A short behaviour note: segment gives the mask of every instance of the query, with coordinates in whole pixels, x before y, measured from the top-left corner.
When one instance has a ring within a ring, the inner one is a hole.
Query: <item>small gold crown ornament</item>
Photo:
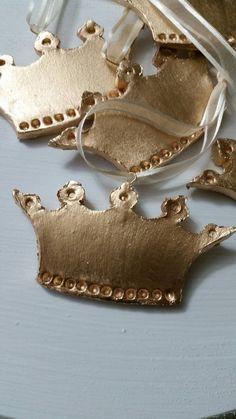
[[[59,133],[67,127],[78,123],[81,116],[81,99],[84,91],[99,91],[103,96],[115,87],[116,66],[108,63],[102,55],[102,51],[104,44],[103,29],[94,22],[89,21],[77,32],[84,43],[80,48],[68,49],[59,48],[60,40],[50,32],[41,32],[38,36],[35,43],[35,49],[41,56],[38,60],[28,66],[18,67],[13,65],[13,58],[7,55],[0,56],[0,111],[15,127],[18,137],[24,139]]]
[[[222,227],[212,224],[207,225],[199,234],[193,233],[184,228],[181,224],[189,215],[185,197],[181,196],[173,199],[166,199],[162,205],[162,215],[158,218],[148,219],[136,214],[133,209],[138,200],[138,196],[129,183],[125,183],[111,193],[110,198],[111,207],[104,211],[95,211],[88,208],[84,205],[84,190],[78,182],[71,181],[58,192],[58,197],[61,204],[60,208],[56,210],[46,210],[41,204],[40,198],[36,195],[24,194],[17,190],[13,191],[15,200],[31,220],[37,237],[39,260],[38,282],[49,289],[79,297],[87,297],[102,300],[107,300],[119,303],[134,303],[144,305],[173,305],[181,302],[185,276],[190,267],[196,258],[236,232],[236,227]]]
[[[188,40],[186,36],[182,33],[148,0],[115,0],[120,4],[135,11],[138,15],[149,28],[151,30],[154,40],[164,46],[178,48],[186,48],[195,49],[195,46]],[[220,32],[232,46],[236,43],[236,0],[189,0],[189,3],[213,26]]]
[[[154,116],[155,112],[160,112],[172,120],[195,126],[199,126],[214,85],[208,71],[207,61],[201,56],[194,54],[186,58],[179,57],[175,52],[161,50],[154,58],[154,64],[160,68],[158,74],[144,77],[141,70],[137,65],[133,65],[126,61],[121,62],[117,72],[117,88],[115,101],[126,107],[123,112],[115,112],[111,110],[105,110],[92,119],[92,123],[83,136],[84,149],[101,155],[122,170],[137,172],[164,165],[177,156],[199,138],[202,133],[201,129],[188,136],[180,137],[163,132],[168,126],[164,125],[162,131],[149,123],[132,115],[132,103],[143,109],[143,113]],[[77,149],[76,137],[77,133],[77,127],[67,129],[49,142],[50,146],[66,150]]]
[[[187,185],[188,188],[195,188],[204,190],[217,192],[225,195],[235,200],[236,200],[236,141],[231,139],[220,139],[212,146],[212,159],[214,163],[218,166],[223,168],[223,173],[218,173],[213,170],[205,170],[202,175],[196,177],[190,182]]]

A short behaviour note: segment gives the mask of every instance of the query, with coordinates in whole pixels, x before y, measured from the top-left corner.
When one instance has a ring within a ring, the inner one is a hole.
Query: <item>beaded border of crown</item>
[[[44,272],[37,277],[38,282],[45,287],[62,293],[66,293],[75,296],[88,297],[90,298],[95,297],[98,299],[103,299],[121,303],[133,303],[153,305],[159,304],[162,305],[169,305],[178,304],[182,298],[182,292],[177,296],[173,289],[168,289],[162,290],[158,288],[151,290],[144,288],[130,288],[112,287],[108,285],[97,284],[86,279],[75,280],[70,278],[65,279],[57,275],[52,275],[48,272]]]
[[[38,277],[38,282],[46,288],[76,296],[80,296],[123,303],[134,303],[144,305],[173,305],[181,302],[185,276],[189,268],[197,257],[229,237],[236,232],[236,227],[223,227],[209,224],[199,233],[193,233],[181,226],[182,222],[190,216],[186,203],[186,198],[182,196],[164,201],[161,207],[162,211],[159,217],[152,219],[141,217],[132,210],[138,200],[138,196],[129,183],[124,183],[110,194],[110,209],[103,211],[97,211],[91,210],[84,205],[84,190],[78,182],[71,181],[58,191],[58,197],[62,207],[56,210],[47,210],[41,204],[41,199],[36,195],[24,194],[16,189],[13,194],[16,202],[30,218],[36,233],[40,258],[40,265]],[[170,234],[172,238],[169,250],[174,264],[169,272],[169,264],[161,263],[156,255],[166,254],[166,234]],[[58,234],[58,240],[64,239],[63,249],[67,249],[68,257],[59,258],[57,251],[55,254],[55,240]],[[126,270],[120,272],[120,266],[112,262],[120,259],[125,253],[127,258]],[[184,245],[184,250],[180,257],[173,257],[173,249],[179,250],[179,240],[184,243],[189,242],[191,246]],[[133,258],[139,248],[145,259],[140,266]],[[97,251],[100,247],[102,250],[98,259],[105,262],[97,271]],[[85,254],[78,259],[78,252],[80,248],[86,250]],[[117,226],[111,235],[107,225]],[[130,235],[135,238],[132,246],[128,244],[127,239],[132,240]],[[49,234],[53,224],[55,229],[55,234]],[[147,246],[152,246],[152,252],[147,252]],[[99,242],[93,240],[95,234],[99,238]],[[94,223],[94,229],[90,229],[91,223]],[[145,278],[149,276],[148,287]],[[60,223],[53,221],[58,219],[58,215]],[[101,234],[106,229],[106,235]],[[124,240],[124,231],[127,236]],[[74,221],[77,226],[75,231]],[[145,242],[143,233],[145,230]]]

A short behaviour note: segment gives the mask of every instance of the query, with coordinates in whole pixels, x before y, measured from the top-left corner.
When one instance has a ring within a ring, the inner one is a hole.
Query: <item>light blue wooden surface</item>
[[[20,143],[9,124],[1,117],[0,122],[0,366],[0,415],[18,419],[194,419],[236,408],[236,381],[235,377],[236,357],[236,277],[235,272],[236,236],[232,238],[198,260],[189,275],[184,294],[185,303],[182,308],[169,310],[157,309],[128,308],[89,302],[63,297],[46,291],[35,282],[37,263],[35,237],[30,223],[14,203],[10,192],[15,188],[41,195],[43,203],[50,208],[58,207],[56,191],[70,179],[80,180],[85,187],[89,203],[96,209],[107,208],[109,192],[118,184],[113,181],[105,179],[88,169],[75,152],[64,152],[48,148],[46,139]],[[140,197],[139,211],[149,216],[158,215],[163,197],[186,193],[189,197],[192,222],[188,222],[189,228],[197,231],[210,222],[229,225],[236,225],[235,203],[229,199],[215,195],[187,192],[183,186],[170,191],[161,191],[159,186],[139,187]],[[0,53],[14,55],[16,64],[27,64],[36,59],[33,47],[35,37],[29,31],[25,21],[27,1],[1,0],[0,7],[1,26]],[[76,29],[91,17],[109,29],[121,13],[121,9],[108,0],[69,0],[58,31],[64,47],[79,45],[75,35]],[[227,116],[221,133],[226,136],[235,136],[235,116]],[[187,181],[200,170],[196,167],[182,175],[181,181]],[[151,69],[146,57],[146,68]]]

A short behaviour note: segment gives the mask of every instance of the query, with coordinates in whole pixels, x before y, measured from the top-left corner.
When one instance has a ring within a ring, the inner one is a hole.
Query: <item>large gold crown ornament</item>
[[[0,111],[15,127],[18,137],[24,139],[59,133],[67,127],[78,123],[81,116],[81,99],[84,91],[100,92],[103,96],[115,87],[116,66],[108,63],[102,55],[104,41],[102,37],[103,29],[93,22],[89,21],[78,32],[81,39],[86,42],[78,48],[70,49],[63,49],[59,47],[60,40],[49,32],[41,32],[38,36],[35,43],[35,49],[41,56],[38,60],[28,66],[18,67],[13,65],[13,58],[7,55],[0,56]]]
[[[79,183],[71,181],[58,192],[58,197],[62,207],[52,211],[45,209],[37,195],[24,194],[15,189],[14,196],[16,201],[30,218],[36,233],[38,246],[39,262],[38,282],[47,288],[79,297],[85,297],[122,303],[135,303],[145,305],[173,305],[181,302],[185,276],[195,259],[236,232],[236,227],[220,227],[210,223],[198,234],[193,233],[184,228],[181,224],[189,215],[185,197],[181,196],[174,199],[166,199],[162,205],[162,213],[159,218],[147,219],[136,214],[133,209],[138,200],[138,196],[129,183],[124,183],[110,195],[111,207],[104,211],[95,211],[88,208],[84,205],[84,190]]]
[[[205,170],[201,175],[196,177],[190,182],[187,185],[188,188],[195,188],[204,190],[217,192],[225,195],[235,200],[236,200],[236,141],[229,139],[220,139],[212,146],[212,158],[214,163],[219,167],[223,168],[223,173],[218,173],[213,170]]]
[[[161,13],[155,6],[151,4],[149,0],[115,0],[119,3],[126,7],[134,10],[143,21],[151,30],[154,40],[164,46],[178,48],[188,48],[192,49],[195,48],[188,38],[183,34],[170,22],[168,18]],[[220,32],[232,46],[236,43],[236,0],[189,0],[190,4],[212,25]]]
[[[154,63],[159,69],[159,73],[149,76],[143,76],[141,70],[125,61],[121,63],[117,71],[117,96],[122,95],[114,100],[125,106],[130,111],[132,103],[142,108],[144,112],[160,112],[173,120],[198,127],[200,123],[213,88],[213,84],[208,71],[207,61],[201,56],[193,54],[184,58],[174,52],[162,50],[155,56]],[[97,114],[93,123],[83,135],[83,142],[85,149],[91,152],[100,154],[122,170],[138,172],[163,165],[176,157],[199,138],[202,133],[201,129],[190,135],[183,137],[171,135],[134,116],[131,116],[132,112],[113,112],[109,109]],[[67,150],[76,149],[77,127],[67,129],[61,134],[49,142],[50,146]],[[164,129],[169,128],[164,125]]]

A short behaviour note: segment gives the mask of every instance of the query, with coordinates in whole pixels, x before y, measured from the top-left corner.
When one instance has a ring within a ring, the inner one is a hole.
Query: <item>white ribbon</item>
[[[208,60],[215,68],[220,78],[227,81],[228,85],[228,92],[230,95],[231,102],[236,110],[236,100],[234,95],[236,88],[236,52],[216,29],[194,9],[188,1],[184,0],[149,0],[152,4],[172,22],[195,46]]]
[[[132,103],[117,99],[99,103],[90,109],[81,122],[78,129],[77,140],[77,145],[83,158],[89,166],[101,172],[111,176],[117,176],[126,177],[127,173],[111,171],[98,168],[89,162],[84,153],[84,147],[82,139],[82,133],[84,124],[87,118],[96,113],[106,110],[123,112],[146,122],[154,126],[163,131],[175,136],[188,136],[202,128],[204,129],[204,133],[203,144],[200,152],[185,160],[162,167],[142,172],[136,175],[141,183],[150,183],[163,181],[171,178],[182,172],[202,156],[205,152],[213,143],[220,128],[226,104],[226,89],[227,85],[231,100],[236,110],[236,103],[234,95],[235,91],[235,81],[236,53],[228,44],[220,33],[211,25],[185,0],[150,0],[150,2],[174,24],[205,56],[216,69],[218,82],[213,91],[210,97],[200,125],[194,127],[171,118],[155,110]],[[128,36],[126,48],[123,44],[123,49],[130,47],[130,40],[133,38]],[[122,21],[119,25],[119,31],[121,31],[122,25]]]
[[[131,46],[138,35],[144,24],[141,19],[138,18],[135,12],[130,9],[125,9],[123,14],[120,19],[112,29],[108,36],[107,40],[104,44],[102,52],[106,59],[111,62],[115,64],[119,64],[123,58],[127,55]]]
[[[30,2],[26,20],[30,28],[30,30],[36,34],[38,34],[46,29],[55,19],[55,18],[59,16],[62,11],[64,3],[64,0],[31,0]]]
[[[209,106],[211,110],[206,109],[201,124],[197,127],[182,123],[181,121],[175,121],[177,123],[171,127],[169,123],[174,121],[168,115],[161,114],[159,111],[155,112],[155,123],[152,118],[152,114],[147,112],[145,116],[142,110],[147,109],[133,103],[127,102],[122,102],[117,99],[111,99],[104,102],[100,102],[92,107],[86,114],[79,124],[77,134],[77,146],[83,159],[84,159],[88,166],[106,175],[125,178],[127,177],[128,172],[124,172],[99,168],[91,163],[87,158],[84,151],[83,134],[83,128],[86,120],[94,114],[106,111],[117,112],[121,112],[131,116],[138,115],[138,118],[151,125],[163,131],[163,119],[168,127],[168,134],[175,136],[183,136],[178,134],[188,129],[188,133],[192,134],[204,128],[204,138],[202,147],[200,152],[189,158],[180,162],[171,164],[161,167],[142,172],[137,174],[137,179],[139,183],[155,183],[170,179],[183,171],[201,157],[212,144],[215,139],[221,124],[225,108],[225,100],[226,82],[221,82],[214,89],[209,102]],[[135,108],[135,113],[133,110],[133,105]],[[141,118],[141,111],[143,114]]]

